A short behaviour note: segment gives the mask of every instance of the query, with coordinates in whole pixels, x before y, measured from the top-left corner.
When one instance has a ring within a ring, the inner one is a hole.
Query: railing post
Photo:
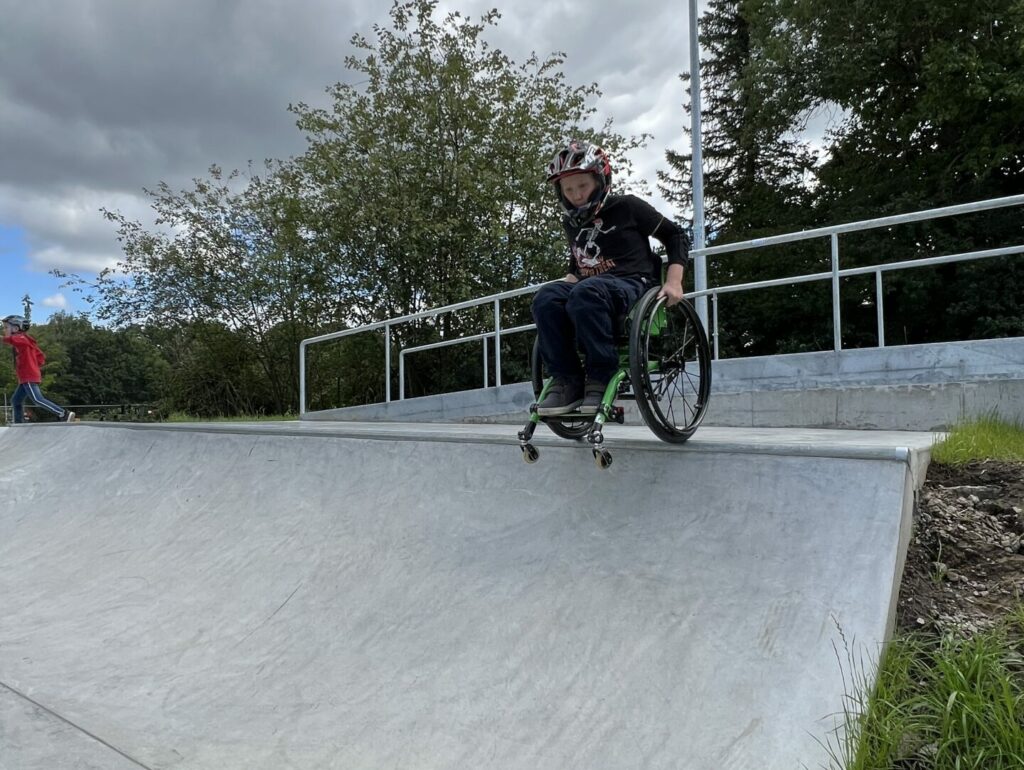
[[[502,386],[501,365],[501,332],[500,309],[500,299],[495,299],[494,303],[495,345],[495,362],[496,372],[495,383],[496,387]],[[487,387],[486,380],[486,372],[485,375],[485,387]],[[485,340],[485,350],[486,348],[486,338]]]
[[[404,350],[399,353],[399,400],[404,400],[405,369],[404,358],[405,351]]]
[[[386,403],[390,403],[391,399],[390,366],[391,364],[390,345],[390,324],[385,324],[385,385]]]
[[[483,348],[483,364],[484,384],[483,386],[485,389],[489,387],[489,380],[488,365],[489,361],[488,352],[488,342],[487,337],[482,338]]]
[[[884,310],[884,303],[882,289],[882,270],[875,271],[876,283],[876,311],[878,330],[878,347],[885,347]]]
[[[838,234],[834,233],[831,236],[832,287],[832,292],[834,339],[834,349],[837,353],[842,350],[841,329],[840,298],[839,269],[839,255]]]
[[[719,360],[718,308],[718,295],[716,291],[712,296],[713,326],[713,356],[714,360]]]
[[[299,367],[299,414],[300,418],[305,414],[306,406],[306,374],[305,369],[306,341],[300,342]]]

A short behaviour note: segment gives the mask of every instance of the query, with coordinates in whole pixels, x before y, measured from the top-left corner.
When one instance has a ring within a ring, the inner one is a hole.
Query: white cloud
[[[63,293],[58,293],[56,294],[45,298],[41,301],[41,305],[45,307],[57,310],[65,310],[68,308],[69,304],[67,299]]]

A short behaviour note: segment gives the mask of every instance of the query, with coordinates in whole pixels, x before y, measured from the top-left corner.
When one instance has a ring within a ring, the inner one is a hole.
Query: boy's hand
[[[666,306],[669,307],[673,306],[683,299],[684,293],[682,286],[666,282],[662,287],[657,298],[666,298]]]
[[[569,273],[561,280],[571,284],[577,283],[579,279],[578,279],[576,275]]]
[[[657,297],[666,299],[666,306],[670,307],[676,304],[683,299],[684,294],[683,287],[683,278],[684,270],[682,265],[676,264],[671,264],[668,268],[665,281]]]

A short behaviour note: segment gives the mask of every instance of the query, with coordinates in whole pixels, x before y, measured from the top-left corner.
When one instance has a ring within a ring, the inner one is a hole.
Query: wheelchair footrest
[[[619,424],[624,424],[624,408],[620,406],[613,406],[611,412],[610,420]]]

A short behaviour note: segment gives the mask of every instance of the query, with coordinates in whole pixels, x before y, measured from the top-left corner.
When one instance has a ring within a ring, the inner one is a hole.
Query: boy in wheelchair
[[[547,181],[552,184],[566,213],[562,220],[570,249],[568,272],[564,278],[541,287],[532,304],[542,361],[553,379],[546,396],[537,406],[537,414],[543,417],[573,413],[596,414],[608,383],[620,365],[615,332],[633,305],[647,289],[661,282],[662,262],[653,252],[648,237],[656,237],[666,248],[669,266],[659,295],[669,307],[683,299],[683,278],[690,245],[685,230],[634,195],[610,195],[612,170],[608,155],[599,147],[575,139],[557,153],[547,167]],[[579,352],[583,352],[585,364],[581,363]]]

